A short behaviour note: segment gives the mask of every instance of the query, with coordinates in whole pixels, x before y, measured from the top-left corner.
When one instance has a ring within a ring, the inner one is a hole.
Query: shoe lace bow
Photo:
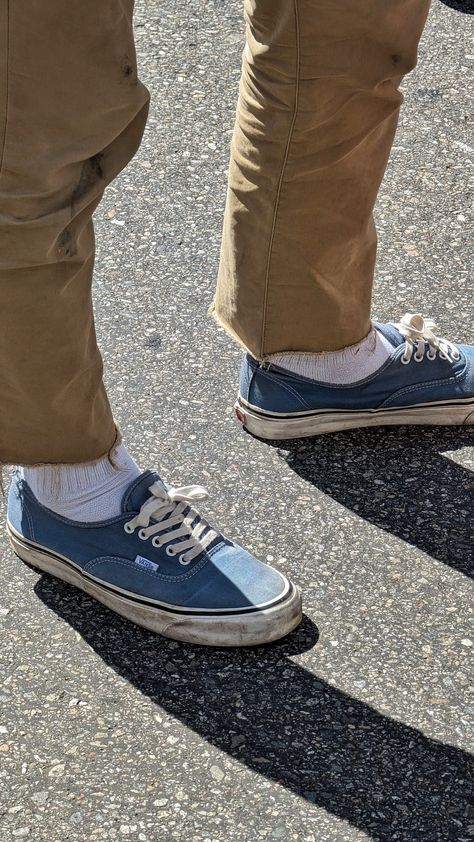
[[[183,565],[187,565],[210,545],[218,535],[193,507],[193,503],[208,499],[209,495],[204,487],[197,485],[165,489],[160,483],[155,482],[148,488],[152,495],[141,507],[139,513],[124,525],[124,529],[129,534],[133,533],[137,527],[140,527],[138,534],[143,541],[151,537],[153,546],[158,547],[166,546],[166,553],[170,556],[179,555],[179,562]]]
[[[406,313],[400,322],[394,325],[405,339],[405,349],[400,361],[404,364],[408,364],[413,357],[418,363],[423,360],[426,349],[428,349],[427,358],[433,361],[437,354],[443,359],[453,362],[460,359],[460,353],[455,344],[445,338],[437,335],[438,327],[432,319],[425,319],[419,314]]]

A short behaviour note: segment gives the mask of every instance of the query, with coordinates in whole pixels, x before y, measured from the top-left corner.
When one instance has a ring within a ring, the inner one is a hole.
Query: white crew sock
[[[107,456],[92,464],[79,464],[52,466],[28,467],[20,468],[21,474],[37,498],[44,506],[69,519],[85,522],[101,521],[120,515],[122,498],[128,485],[142,472],[123,444],[119,444],[114,452],[114,465],[111,464]]]
[[[333,352],[309,354],[288,353],[284,354],[274,354],[269,357],[269,362],[293,373],[324,383],[335,385],[347,385],[365,379],[381,368],[394,351],[394,346],[373,326],[371,331],[366,338],[359,343],[342,350]]]

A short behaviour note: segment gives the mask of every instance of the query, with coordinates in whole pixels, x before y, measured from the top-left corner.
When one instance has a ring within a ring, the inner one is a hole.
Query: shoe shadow
[[[473,513],[474,489],[474,473],[444,454],[474,445],[473,428],[389,428],[385,427],[353,431],[288,442],[273,442],[281,457],[298,475],[368,522],[400,538],[438,560],[471,577],[474,573]]]
[[[206,741],[250,769],[360,829],[377,842],[442,842],[467,839],[468,781],[474,767],[468,753],[428,738],[413,728],[393,720],[329,685],[295,663],[291,657],[314,645],[318,637],[317,628],[307,619],[286,641],[250,650],[213,650],[173,643],[136,627],[61,582],[42,575],[34,589],[43,603],[73,626],[108,666]],[[118,704],[116,699],[104,698],[104,704]]]

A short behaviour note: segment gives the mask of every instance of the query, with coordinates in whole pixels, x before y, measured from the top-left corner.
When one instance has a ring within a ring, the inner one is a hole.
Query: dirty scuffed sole
[[[124,592],[119,593],[83,575],[80,569],[67,559],[49,551],[45,548],[27,541],[8,524],[7,528],[11,544],[16,555],[25,562],[80,589],[119,615],[153,632],[179,641],[207,646],[226,647],[256,646],[277,640],[287,635],[298,626],[302,618],[302,603],[300,590],[292,585],[284,600],[266,609],[242,614],[210,616],[178,613],[135,599]]]
[[[474,425],[474,398],[462,399],[458,401],[447,401],[399,408],[349,411],[341,410],[324,410],[283,414],[266,412],[248,403],[240,395],[235,405],[235,412],[237,419],[247,431],[258,438],[272,440],[281,440],[314,436],[320,434],[367,427],[402,425]]]

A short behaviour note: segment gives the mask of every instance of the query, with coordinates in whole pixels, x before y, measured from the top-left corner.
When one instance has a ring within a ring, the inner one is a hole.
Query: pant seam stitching
[[[2,145],[0,157],[0,176],[2,172],[6,148],[9,109],[10,89],[10,36],[10,2],[8,0],[6,10],[6,26],[7,30],[6,35],[6,59],[5,98],[5,116],[4,123],[2,128],[3,132]]]
[[[262,319],[262,331],[260,353],[260,358],[264,357],[265,338],[266,328],[266,318],[268,302],[269,280],[272,257],[272,253],[276,230],[276,226],[283,183],[296,121],[299,107],[300,71],[300,31],[298,9],[298,1],[294,0],[295,35],[296,45],[296,63],[295,96],[294,109],[290,126],[275,199],[275,204],[269,243],[267,260],[264,283],[264,295]]]

